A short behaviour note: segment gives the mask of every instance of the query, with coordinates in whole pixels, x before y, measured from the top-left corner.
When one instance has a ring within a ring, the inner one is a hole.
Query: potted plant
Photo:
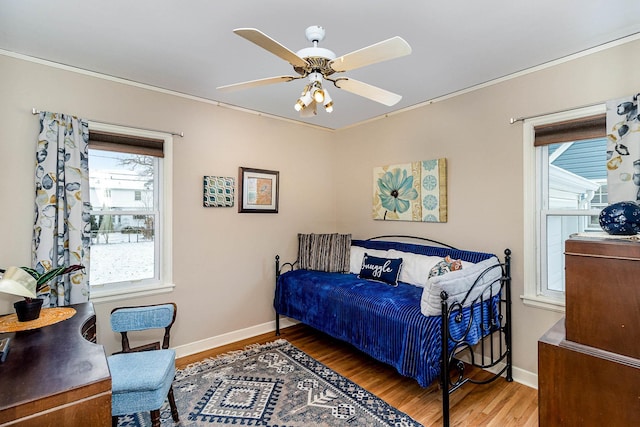
[[[0,287],[0,291],[17,295],[23,296],[24,299],[13,304],[19,321],[28,321],[38,319],[43,301],[41,298],[36,298],[37,293],[43,289],[53,278],[79,270],[84,269],[83,265],[72,265],[67,267],[58,267],[42,273],[28,267],[10,267],[4,273]]]

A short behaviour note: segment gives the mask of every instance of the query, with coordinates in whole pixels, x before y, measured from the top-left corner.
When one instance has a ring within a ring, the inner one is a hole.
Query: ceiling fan
[[[294,107],[304,118],[317,114],[317,104],[322,104],[327,112],[333,111],[333,103],[326,88],[321,87],[323,79],[331,82],[338,88],[388,106],[394,105],[401,100],[402,96],[345,76],[336,76],[336,74],[411,54],[411,48],[405,40],[397,36],[338,57],[330,50],[318,47],[318,43],[325,39],[325,28],[318,26],[309,26],[304,33],[313,46],[294,52],[257,29],[251,28],[234,29],[234,33],[248,40],[290,63],[298,75],[294,76],[289,75],[266,78],[222,86],[216,89],[227,92],[300,79],[308,78],[309,82],[304,88]]]

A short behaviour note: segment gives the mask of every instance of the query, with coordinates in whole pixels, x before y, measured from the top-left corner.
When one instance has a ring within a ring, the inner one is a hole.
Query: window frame
[[[163,145],[164,157],[158,159],[158,168],[159,176],[157,180],[158,184],[159,206],[159,242],[156,246],[155,260],[158,273],[158,280],[151,280],[122,282],[100,285],[90,285],[90,301],[95,302],[113,301],[172,292],[174,287],[172,273],[172,204],[173,138],[171,134],[116,125],[98,122],[89,121],[89,132],[94,131],[113,133],[135,137],[160,139],[164,141]]]
[[[540,261],[542,252],[539,247],[539,235],[544,229],[541,223],[542,216],[538,210],[538,202],[541,198],[540,187],[539,165],[541,158],[540,151],[534,146],[535,138],[535,127],[602,114],[606,113],[606,104],[600,104],[541,116],[524,119],[523,126],[523,174],[524,230],[523,242],[524,256],[524,292],[521,299],[525,305],[560,312],[565,312],[564,293],[555,297],[543,294],[541,287],[542,268],[547,264]],[[588,216],[590,211],[582,211],[584,216]],[[533,228],[527,224],[534,224]]]

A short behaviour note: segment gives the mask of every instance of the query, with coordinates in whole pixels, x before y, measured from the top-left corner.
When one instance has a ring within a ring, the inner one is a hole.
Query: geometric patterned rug
[[[180,424],[173,423],[167,401],[161,409],[162,426],[226,426],[305,427],[363,426],[372,427],[417,427],[421,425],[404,413],[399,411],[374,395],[322,364],[284,340],[282,339],[266,344],[249,346],[244,350],[232,352],[198,362],[176,372],[173,388],[180,418]],[[149,412],[119,417],[118,427],[146,427],[151,425]]]

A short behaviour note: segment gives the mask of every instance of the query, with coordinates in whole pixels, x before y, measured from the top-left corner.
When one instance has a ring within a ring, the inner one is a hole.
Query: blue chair
[[[112,426],[117,426],[118,416],[146,411],[150,411],[152,427],[160,427],[160,408],[167,397],[169,401],[173,420],[178,423],[179,419],[173,393],[172,384],[175,374],[175,350],[169,348],[170,330],[175,320],[177,308],[175,302],[166,304],[115,308],[110,317],[112,330],[122,334],[122,352],[115,353],[107,358],[112,380]],[[128,332],[164,328],[162,347],[159,342],[130,348]]]

